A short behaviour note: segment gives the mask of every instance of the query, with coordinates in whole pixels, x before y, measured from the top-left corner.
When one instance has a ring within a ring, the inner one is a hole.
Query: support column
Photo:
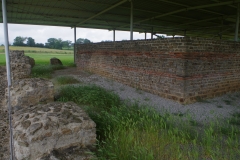
[[[75,47],[76,43],[76,25],[74,28],[74,64],[76,64],[76,51]]]
[[[133,1],[131,0],[130,4],[131,2],[131,7],[130,20],[130,39],[132,42],[133,38]]]
[[[11,87],[11,76],[10,71],[11,73],[10,67],[9,52],[9,45],[8,30],[7,14],[6,7],[6,0],[2,0],[2,7],[3,21],[4,33],[5,49],[6,65],[7,73],[8,83]]]
[[[3,22],[4,34],[5,48],[6,66],[7,73],[8,87],[8,115],[9,121],[10,139],[10,159],[13,160],[14,156],[13,141],[12,123],[12,119],[11,116],[12,110],[10,102],[11,102],[10,97],[10,89],[12,84],[11,79],[10,58],[9,60],[9,44],[8,29],[7,12],[6,4],[6,0],[2,0],[2,8]]]
[[[151,35],[151,39],[153,39],[153,28],[152,26]]]
[[[239,25],[239,4],[238,2],[237,13],[236,25],[235,32],[235,37],[234,39],[237,43],[238,39]]]
[[[113,42],[115,42],[115,29],[113,29]]]
[[[186,37],[186,30],[184,30],[184,37]]]

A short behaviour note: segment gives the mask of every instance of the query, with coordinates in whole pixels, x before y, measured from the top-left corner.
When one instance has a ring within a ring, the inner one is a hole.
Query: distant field
[[[50,59],[54,57],[58,58],[62,61],[63,65],[67,65],[66,66],[73,64],[73,60],[74,60],[73,54],[63,54],[51,53],[45,54],[47,53],[25,53],[25,55],[29,56],[35,59],[35,63],[38,64],[48,64],[50,63]],[[5,65],[5,54],[1,53],[0,54],[0,65]]]
[[[26,54],[27,53],[51,53],[66,54],[73,54],[73,50],[64,50],[66,49],[62,50],[52,49],[45,48],[29,47],[22,47],[14,46],[10,46],[10,50],[24,50]],[[4,53],[4,46],[0,46],[0,53]]]

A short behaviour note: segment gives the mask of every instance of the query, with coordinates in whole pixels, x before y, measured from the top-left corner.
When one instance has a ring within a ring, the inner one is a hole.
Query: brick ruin
[[[88,70],[92,72],[115,80],[130,86],[144,90],[162,97],[174,100],[184,104],[189,103],[193,103],[199,99],[212,98],[230,92],[234,92],[240,90],[240,44],[235,42],[229,41],[216,40],[196,38],[166,38],[166,39],[131,41],[112,42],[84,44],[75,45],[76,55],[76,62],[78,69]]]

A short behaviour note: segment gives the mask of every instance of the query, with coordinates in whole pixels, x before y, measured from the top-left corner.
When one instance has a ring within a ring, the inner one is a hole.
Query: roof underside
[[[237,13],[237,6],[240,0],[176,0],[133,0],[133,30],[139,32],[152,32],[160,34],[177,35],[184,35],[193,36],[208,37],[212,38],[221,36],[225,39],[233,39],[235,30]],[[128,0],[7,0],[8,23],[43,25],[76,27],[104,29],[113,30],[113,29],[126,31],[130,31],[130,18],[131,2]],[[2,22],[2,15],[0,15],[0,22]]]

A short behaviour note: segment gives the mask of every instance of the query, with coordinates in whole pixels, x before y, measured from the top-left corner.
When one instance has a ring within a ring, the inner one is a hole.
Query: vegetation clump
[[[47,79],[51,78],[51,74],[52,74],[54,70],[64,69],[64,66],[60,65],[35,65],[32,69],[31,73],[31,77],[38,78],[49,78]]]
[[[240,155],[239,145],[240,141],[240,130],[239,126],[228,123],[224,124],[217,123],[205,124],[199,124],[191,119],[192,118],[187,119],[182,116],[175,116],[168,113],[164,113],[160,114],[154,110],[150,109],[150,106],[141,106],[137,103],[133,104],[122,102],[118,96],[112,92],[94,85],[82,85],[80,86],[66,86],[60,89],[60,96],[59,101],[73,101],[83,107],[97,125],[97,135],[98,141],[96,155],[99,159],[109,159],[130,160],[135,159],[139,160],[174,159],[228,159],[238,159]]]

